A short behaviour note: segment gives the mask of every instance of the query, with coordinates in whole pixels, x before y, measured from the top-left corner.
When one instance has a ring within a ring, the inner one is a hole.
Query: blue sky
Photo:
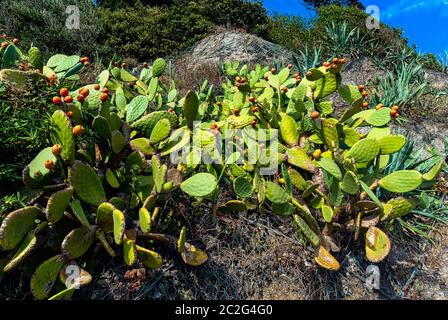
[[[380,20],[385,23],[393,26],[403,28],[405,36],[409,39],[409,43],[417,45],[417,51],[422,52],[432,52],[437,55],[442,54],[448,49],[448,0],[428,0],[424,1],[416,0],[360,0],[365,6],[374,5],[378,6],[380,10]],[[314,14],[306,10],[302,4],[301,0],[264,0],[264,4],[270,13],[278,12],[284,14],[298,15],[310,17]]]

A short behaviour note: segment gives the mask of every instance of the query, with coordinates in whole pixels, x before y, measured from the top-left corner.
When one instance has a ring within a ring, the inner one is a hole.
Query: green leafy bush
[[[171,9],[164,7],[150,7],[139,5],[133,7],[127,7],[119,8],[114,10],[106,8],[100,10],[101,23],[103,23],[107,37],[103,38],[102,47],[102,51],[106,56],[110,56],[115,53],[124,56],[130,56],[142,59],[148,59],[175,53],[182,49],[191,45],[210,31],[212,25],[209,21],[199,14],[186,8],[182,10],[175,8]]]
[[[97,14],[97,10],[91,0],[2,0],[2,9],[0,12],[0,30],[12,37],[20,37],[23,44],[28,47],[33,44],[39,47],[46,58],[57,52],[64,53],[92,54],[96,50],[98,41],[103,34],[102,27]],[[68,29],[65,25],[70,13],[66,13],[66,8],[71,5],[77,6],[80,11],[80,29]]]

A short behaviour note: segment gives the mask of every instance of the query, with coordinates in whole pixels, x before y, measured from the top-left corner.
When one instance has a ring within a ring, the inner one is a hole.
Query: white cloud
[[[437,8],[442,15],[448,15],[448,0],[429,0],[424,1],[418,0],[399,0],[394,3],[388,6],[382,11],[381,16],[386,20],[393,18],[401,14],[410,12],[422,9],[432,9]]]

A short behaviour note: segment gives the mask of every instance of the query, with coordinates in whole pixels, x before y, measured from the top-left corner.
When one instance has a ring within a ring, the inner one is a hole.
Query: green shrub
[[[40,48],[46,57],[55,52],[64,53],[92,54],[96,49],[99,37],[102,32],[102,28],[97,15],[97,10],[91,0],[2,0],[0,15],[0,31],[5,32],[12,37],[20,37],[23,44],[28,47],[32,43]],[[69,15],[66,11],[68,5],[76,5],[80,10],[80,30],[70,30],[65,27],[66,20]]]
[[[133,7],[126,7],[113,10],[107,8],[101,9],[100,14],[101,20],[104,26],[107,37],[103,38],[102,47],[102,51],[107,57],[115,53],[124,56],[130,56],[142,59],[146,59],[173,54],[184,48],[189,46],[209,32],[212,26],[210,22],[200,15],[194,12],[187,10],[171,9],[164,7],[150,7],[139,5]]]

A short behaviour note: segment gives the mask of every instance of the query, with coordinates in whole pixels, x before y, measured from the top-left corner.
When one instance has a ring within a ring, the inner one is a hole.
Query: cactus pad
[[[253,192],[253,186],[251,182],[245,177],[244,176],[240,176],[234,180],[233,185],[234,190],[237,195],[242,198],[247,198],[251,196]]]
[[[323,205],[321,209],[322,210],[322,214],[324,218],[325,222],[330,223],[333,221],[333,217],[334,213],[332,208],[330,206],[324,205]]]
[[[286,143],[289,146],[296,146],[298,142],[299,138],[299,134],[297,124],[295,120],[290,116],[286,114],[282,113],[284,114],[281,114],[281,120],[279,124],[280,128],[280,133],[282,138]]]
[[[293,215],[293,223],[294,227],[304,235],[310,242],[313,246],[318,246],[320,242],[320,238],[319,237],[310,227],[304,219],[303,219],[298,215]]]
[[[275,183],[269,181],[265,183],[266,192],[266,196],[270,202],[271,201],[273,203],[282,204],[286,203],[291,200],[291,198],[286,191],[281,188],[280,186]]]
[[[384,210],[384,215],[381,220],[392,220],[403,216],[409,213],[416,207],[418,203],[416,200],[412,199],[406,199],[402,197],[398,197],[400,198],[394,198],[389,200],[386,204],[386,205],[391,207],[391,210],[388,211]]]
[[[359,190],[360,186],[357,176],[351,171],[347,171],[340,185],[341,189],[345,192],[352,195],[356,194]]]
[[[158,143],[168,137],[171,131],[171,125],[168,119],[163,119],[157,123],[152,131],[149,139],[149,143],[154,144]]]
[[[14,255],[8,263],[4,266],[3,271],[7,272],[13,269],[19,265],[25,258],[31,254],[36,247],[37,245],[36,230],[33,230],[29,231],[25,238],[22,242]]]
[[[366,240],[365,248],[367,257],[370,262],[377,263],[383,260],[389,253],[391,248],[391,244],[390,240],[386,234],[381,230],[377,227],[371,226],[368,230],[366,234]]]
[[[29,165],[29,173],[31,178],[35,180],[39,180],[46,176],[50,174],[50,170],[45,167],[45,163],[48,159],[49,160],[53,161],[56,165],[57,161],[57,158],[53,155],[52,151],[52,147],[48,147],[39,152],[39,153],[31,162]]]
[[[24,207],[8,214],[2,222],[0,226],[0,248],[4,250],[10,250],[16,247],[23,239],[33,226],[36,219],[40,211],[35,207]]]
[[[428,181],[435,179],[442,169],[443,165],[444,165],[444,161],[442,160],[431,168],[428,172],[422,175],[423,180]]]
[[[148,108],[149,102],[148,98],[147,97],[143,95],[139,95],[132,99],[130,103],[126,106],[126,121],[130,123],[134,122],[135,121],[143,115]]]
[[[152,76],[155,77],[160,77],[163,73],[165,69],[166,65],[166,61],[162,58],[158,58],[153,62],[152,69]]]
[[[406,139],[404,136],[400,135],[387,135],[379,139],[380,149],[380,153],[383,155],[392,154],[397,152],[400,151],[405,144],[406,143]]]
[[[197,96],[195,92],[191,91],[189,91],[184,99],[183,106],[184,113],[187,124],[187,125],[191,130],[193,127],[193,123],[196,119],[198,113],[199,105],[199,101]]]
[[[106,196],[100,179],[95,172],[92,167],[79,161],[75,161],[70,171],[72,185],[74,189],[77,196],[83,201],[93,206],[97,206],[106,201]]]
[[[55,223],[60,220],[63,216],[66,209],[70,201],[73,194],[73,188],[68,188],[63,190],[58,191],[52,195],[50,197],[47,203],[46,211],[46,215],[47,219],[50,223]]]
[[[90,224],[85,214],[80,201],[78,199],[74,199],[71,204],[71,205],[72,212],[74,215],[83,226],[90,227]]]
[[[47,260],[40,265],[36,270],[31,279],[31,283],[30,287],[32,295],[38,300],[42,300],[47,298],[51,291],[57,278],[60,271],[64,263],[64,259],[62,255],[57,255]]]
[[[105,117],[101,116],[96,116],[93,121],[92,124],[92,129],[102,137],[109,140],[111,139],[112,133],[111,127],[108,120]]]
[[[114,240],[117,245],[119,245],[122,243],[125,231],[126,224],[125,221],[125,217],[122,211],[116,209],[112,211],[113,225]]]
[[[363,163],[372,161],[379,154],[380,150],[380,146],[378,142],[374,139],[367,138],[361,140],[354,144],[352,148],[346,153],[346,158],[352,158],[358,163]]]
[[[158,268],[163,265],[163,260],[161,256],[156,252],[136,245],[136,248],[138,256],[139,261],[141,261],[147,268],[154,269]]]
[[[205,173],[201,172],[194,175],[181,183],[180,187],[182,191],[191,196],[196,197],[204,197],[211,194],[217,187],[217,180],[215,176],[209,173]]]
[[[323,169],[339,180],[342,180],[342,173],[339,167],[335,161],[333,159],[325,157],[323,157],[318,161],[318,165]]]
[[[93,242],[94,238],[94,231],[87,227],[81,227],[73,230],[67,234],[62,243],[61,248],[62,253],[69,259],[76,259],[82,256],[90,247]]]
[[[385,125],[391,120],[391,116],[390,113],[391,109],[389,108],[384,107],[380,109],[375,111],[366,118],[366,122],[373,126],[380,127]]]
[[[339,270],[340,266],[339,262],[322,246],[320,246],[319,249],[317,257],[315,257],[315,262],[322,267],[328,270],[336,271]]]
[[[203,251],[188,243],[185,243],[185,249],[182,251],[181,255],[183,260],[187,265],[194,266],[199,266],[206,262],[208,258],[207,254]]]
[[[422,174],[415,170],[401,170],[388,175],[381,179],[379,181],[380,186],[385,189],[391,192],[398,193],[403,193],[411,191],[417,189],[421,185],[422,181]]]
[[[289,163],[297,167],[305,170],[310,172],[314,172],[316,168],[304,149],[297,147],[289,149],[286,151],[287,159],[288,163]]]
[[[123,240],[123,257],[126,265],[128,266],[132,266],[136,263],[137,259],[137,252],[135,243],[135,239],[129,239],[126,235]]]
[[[181,253],[185,250],[186,237],[186,234],[187,230],[185,226],[183,226],[180,232],[179,238],[177,242],[177,250],[180,254]]]
[[[138,138],[130,141],[130,145],[132,150],[141,152],[143,155],[147,157],[153,155],[155,151],[154,150],[150,144],[150,140],[146,138]]]
[[[151,231],[151,227],[152,223],[150,212],[144,207],[142,207],[139,211],[139,226],[141,231],[145,234],[149,233]]]
[[[140,135],[149,138],[151,135],[153,129],[158,122],[165,118],[169,120],[172,128],[176,126],[178,121],[177,116],[173,113],[165,111],[155,111],[143,117],[132,124],[132,128],[138,131]]]

